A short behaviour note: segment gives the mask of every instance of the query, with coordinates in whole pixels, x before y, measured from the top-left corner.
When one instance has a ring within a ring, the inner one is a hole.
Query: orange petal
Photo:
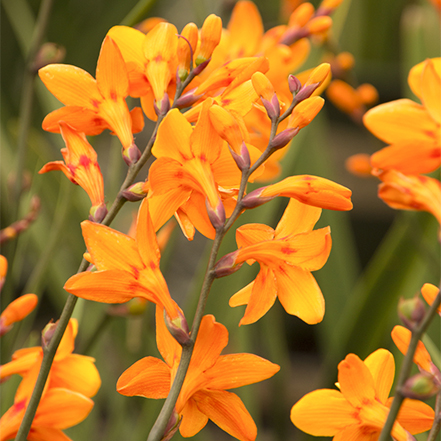
[[[306,204],[321,208],[346,211],[352,209],[352,204],[350,200],[352,192],[347,188],[327,179],[319,177],[307,175],[298,175],[289,177],[275,184],[269,186],[264,189],[260,195],[262,197],[282,196],[294,198]]]
[[[196,402],[199,409],[211,420],[223,430],[232,436],[243,441],[254,441],[257,435],[257,429],[253,420],[240,399],[236,394],[225,391],[199,391],[192,397]]]
[[[18,354],[19,350],[14,353],[14,359],[11,361],[0,366],[0,379],[2,380],[14,374],[18,374],[23,375],[36,363],[37,359],[42,356],[42,350],[39,346],[34,348],[28,348],[33,350],[23,354]]]
[[[247,246],[274,239],[274,230],[270,227],[265,224],[247,224],[240,227],[236,229],[236,240],[238,248],[242,248]],[[247,263],[251,265],[256,261],[253,259],[248,259]]]
[[[405,399],[398,414],[397,421],[408,431],[412,434],[418,434],[430,430],[434,421],[435,414],[432,408],[428,405],[419,400]]]
[[[45,441],[49,440],[54,441],[70,441],[72,440],[59,429],[47,427],[31,427],[27,440],[32,441]]]
[[[400,351],[404,356],[407,352],[408,348],[411,338],[411,331],[405,327],[397,325],[393,329],[391,333],[392,338],[395,344]],[[416,351],[414,355],[414,362],[422,369],[428,372],[431,372],[431,365],[432,361],[430,355],[425,347],[424,343],[419,340]]]
[[[61,429],[67,428],[77,424],[85,419],[92,409],[94,404],[93,401],[81,394],[62,388],[54,388],[47,391],[39,405],[33,424],[35,425],[48,426]]]
[[[254,284],[254,281],[253,281],[232,296],[229,301],[229,306],[234,307],[245,305],[249,303]]]
[[[393,355],[385,349],[378,349],[367,357],[364,361],[365,364],[368,368],[373,378],[376,393],[376,397],[383,405],[387,401],[393,383],[395,372],[395,364]]]
[[[422,288],[421,291],[423,297],[429,305],[433,305],[432,304],[435,300],[435,299],[439,292],[439,288],[429,283],[425,283]],[[441,316],[441,306],[439,307],[438,308],[438,312]]]
[[[22,320],[34,310],[38,302],[38,297],[34,294],[26,294],[19,297],[10,303],[4,310],[1,314],[0,318],[2,326],[9,326],[12,324]]]
[[[75,345],[75,340],[78,330],[78,323],[76,319],[70,319],[68,324],[65,330],[54,358],[55,361],[59,361],[72,353],[74,349]]]
[[[359,423],[354,414],[355,409],[345,398],[339,391],[328,389],[321,389],[309,393],[303,397],[295,404],[291,410],[290,418],[294,425],[306,433],[316,436],[334,436],[346,427]],[[320,420],[320,424],[316,423]]]
[[[145,34],[138,30],[127,26],[114,26],[108,31],[107,35],[111,37],[113,41],[115,41],[126,63],[134,63],[143,69],[146,62],[143,50],[143,45],[145,37]]]
[[[348,354],[345,359],[339,363],[338,368],[339,372],[338,379],[340,385],[340,389],[346,399],[355,407],[362,407],[374,402],[375,398],[375,391],[373,378],[368,368],[359,357],[354,354]]]
[[[311,231],[320,217],[322,209],[304,204],[291,197],[290,200],[285,210],[283,215],[278,224],[275,231],[275,238],[280,239],[290,236]]]
[[[144,199],[141,204],[138,213],[136,235],[136,242],[140,256],[145,266],[151,266],[152,262],[155,266],[159,266],[160,256],[160,252],[155,232],[149,212],[149,204],[148,199]]]
[[[170,368],[175,369],[180,360],[182,348],[178,343],[172,336],[165,325],[162,307],[157,306],[155,311],[156,325],[156,341],[158,349],[161,355],[167,364]]]
[[[265,315],[274,303],[277,296],[277,292],[275,276],[272,270],[265,266],[261,266],[261,269],[254,282],[252,288],[252,292],[244,316],[240,321],[239,325],[250,324],[255,322]]]
[[[214,239],[215,235],[215,230],[212,225],[208,217],[205,201],[205,196],[201,193],[193,192],[190,199],[182,206],[182,212],[184,212],[188,219],[201,234],[210,239]]]
[[[61,362],[53,364],[51,372],[51,387],[63,387],[89,397],[96,395],[101,385],[101,380],[93,358],[84,356],[77,354],[72,354],[63,359]]]
[[[155,399],[166,398],[170,390],[171,382],[170,368],[162,361],[153,357],[144,357],[125,370],[118,380],[116,388],[119,393],[126,396],[142,396]]]
[[[379,105],[371,109],[364,115],[363,120],[366,127],[377,137],[389,144],[394,144],[414,140],[415,143],[421,142],[431,142],[438,137],[439,129],[424,107],[408,99],[402,99]]]
[[[441,124],[441,102],[440,98],[441,94],[441,77],[438,69],[438,73],[435,68],[433,60],[427,59],[421,77],[421,88],[422,94],[421,98],[424,105],[432,118],[438,125]],[[441,60],[438,58],[438,65],[440,65]]]
[[[96,110],[97,106],[103,99],[98,89],[95,79],[85,71],[75,66],[58,64],[50,64],[39,70],[39,75],[44,84],[55,97],[64,104],[70,106],[70,105],[84,107],[88,108],[92,110]]]
[[[315,279],[309,271],[287,265],[284,265],[279,267],[276,273],[277,285],[277,297],[287,313],[298,317],[309,324],[315,324],[321,322],[323,318],[325,310],[325,302],[321,291]]]
[[[136,241],[132,238],[109,227],[85,220],[81,225],[85,242],[88,250],[96,267],[100,270],[124,270],[133,274],[135,270],[141,270],[144,266],[138,251]]]
[[[205,427],[208,421],[208,417],[200,411],[194,399],[191,399],[186,402],[184,407],[180,413],[182,417],[181,424],[179,427],[180,432],[183,437],[192,437]]]
[[[259,382],[271,377],[280,370],[279,366],[255,355],[243,353],[244,354],[232,354],[220,356],[213,367],[209,369],[206,373],[209,378],[209,388],[218,390],[231,389]]]
[[[173,158],[165,157],[161,157],[152,163],[149,172],[149,181],[151,190],[153,196],[165,194],[169,192],[184,192],[187,194],[189,190],[199,190],[198,184],[188,170],[179,162]]]

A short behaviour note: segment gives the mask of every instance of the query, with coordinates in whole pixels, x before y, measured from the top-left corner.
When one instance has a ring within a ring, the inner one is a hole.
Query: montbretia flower
[[[150,218],[148,200],[144,199],[139,209],[135,239],[106,226],[88,221],[81,222],[83,235],[91,261],[98,270],[93,272],[88,271],[74,275],[66,282],[64,289],[70,293],[85,299],[106,303],[123,303],[135,297],[140,297],[163,306],[172,320],[179,317],[179,308],[170,296],[167,285],[159,268],[160,254],[154,229]]]
[[[390,145],[371,156],[372,167],[384,170],[394,169],[405,174],[416,174],[433,172],[441,165],[441,58],[434,59],[428,59],[412,68],[409,74],[408,81],[413,93],[420,99],[422,105],[408,99],[401,99],[377,106],[366,113],[363,119],[365,126],[377,137]]]
[[[103,220],[107,212],[106,206],[104,200],[104,187],[102,174],[97,159],[97,155],[94,149],[88,142],[83,134],[76,131],[68,124],[64,122],[59,122],[60,131],[67,147],[60,150],[65,161],[55,161],[47,163],[39,172],[40,174],[55,170],[61,170],[71,182],[82,187],[86,192],[91,200],[92,206],[90,210],[90,219],[99,222]]]
[[[212,315],[205,315],[203,319],[196,339],[191,361],[175,407],[176,411],[182,419],[179,428],[182,437],[193,437],[205,426],[209,419],[232,436],[240,440],[255,440],[257,433],[257,429],[252,418],[238,396],[226,390],[262,381],[273,376],[279,370],[279,366],[255,355],[243,353],[219,355],[228,343],[228,331],[222,324],[218,323]],[[145,357],[134,364],[123,373],[117,383],[117,392],[127,396],[140,396],[157,399],[167,397],[176,374],[177,368],[181,358],[182,348],[170,334],[165,326],[161,309],[157,308],[156,318],[157,346],[165,362],[153,357]]]
[[[215,269],[221,275],[225,275],[226,265],[233,269],[247,260],[250,265],[256,261],[260,264],[260,270],[255,280],[231,297],[230,306],[248,305],[240,324],[248,324],[256,322],[271,308],[277,297],[287,313],[297,316],[310,325],[323,320],[325,305],[323,295],[311,272],[322,268],[328,258],[331,248],[330,227],[312,231],[320,216],[321,209],[303,204],[292,198],[275,230],[263,224],[248,224],[238,228],[236,232],[236,238],[239,249],[223,257],[217,264]]]
[[[291,420],[293,424],[306,433],[316,436],[324,436],[333,437],[334,441],[352,440],[363,441],[372,441],[377,439],[386,421],[392,399],[388,397],[393,381],[395,370],[395,364],[393,356],[390,352],[384,349],[380,349],[369,355],[363,362],[356,354],[349,354],[338,366],[338,390],[332,389],[322,389],[311,392],[299,400],[291,410]],[[417,400],[405,399],[391,432],[392,437],[398,441],[410,441],[412,438],[409,433],[415,434],[430,430],[434,417],[434,411],[426,404]]]
[[[26,294],[19,297],[10,303],[3,311],[0,316],[0,337],[6,333],[11,329],[13,324],[24,319],[28,315],[34,310],[38,302],[38,297],[34,294]]]
[[[83,395],[90,398],[96,394],[101,384],[101,379],[94,363],[94,358],[73,353],[75,341],[78,329],[78,324],[76,320],[71,319],[66,329],[54,358],[45,388],[65,388]],[[31,396],[40,368],[43,357],[43,351],[42,347],[33,347],[15,351],[12,357],[12,361],[1,366],[0,369],[0,378],[2,381],[6,378],[14,374],[20,374],[23,378],[16,393],[22,396]]]
[[[96,80],[87,72],[75,66],[58,64],[50,64],[39,70],[39,76],[51,93],[66,106],[48,114],[43,122],[43,129],[52,132],[60,132],[59,121],[64,121],[78,131],[83,132],[87,135],[96,135],[109,128],[120,140],[125,155],[131,154],[131,150],[135,150],[133,134],[142,130],[144,123],[141,109],[136,108],[129,112],[125,99],[129,93],[129,83],[128,76],[123,58],[117,45],[110,37],[106,37],[103,43],[97,65],[96,74]]]

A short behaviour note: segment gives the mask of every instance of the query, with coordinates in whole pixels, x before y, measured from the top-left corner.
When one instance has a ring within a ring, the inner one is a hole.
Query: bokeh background
[[[338,362],[350,351],[363,358],[380,346],[392,350],[399,366],[402,359],[393,346],[389,331],[399,322],[396,312],[398,297],[412,297],[426,281],[438,285],[440,262],[436,223],[428,213],[395,212],[376,197],[378,181],[354,177],[345,169],[344,160],[354,153],[372,153],[382,147],[382,143],[327,101],[318,118],[295,138],[283,165],[282,178],[294,174],[315,174],[331,179],[352,189],[354,208],[350,213],[323,212],[319,226],[331,225],[333,244],[331,256],[324,268],[315,274],[326,299],[326,314],[323,323],[312,327],[286,314],[278,304],[255,325],[237,327],[244,309],[228,307],[228,297],[250,281],[257,272],[257,265],[242,269],[232,276],[216,281],[205,311],[212,314],[230,331],[229,352],[253,352],[281,365],[282,369],[273,379],[235,391],[243,398],[259,429],[258,440],[302,440],[310,438],[293,427],[289,419],[290,408],[303,394],[320,387],[331,387],[336,378]],[[61,173],[38,175],[38,170],[47,162],[60,159],[61,136],[42,132],[41,121],[48,112],[61,106],[35,77],[35,94],[25,162],[29,185],[19,208],[21,217],[28,213],[31,196],[38,195],[42,202],[37,220],[15,242],[6,244],[1,252],[7,256],[16,251],[2,296],[2,310],[12,298],[22,293],[34,292],[40,296],[39,308],[28,319],[2,339],[2,363],[9,361],[12,351],[25,346],[38,345],[41,329],[49,320],[58,318],[67,295],[62,288],[66,280],[77,271],[84,249],[79,223],[87,217],[89,202],[83,191],[69,182]],[[379,91],[380,103],[411,95],[406,81],[409,68],[426,58],[440,55],[439,14],[430,1],[374,0],[345,0],[334,14],[333,37],[338,51],[350,51],[355,57],[354,79],[357,83],[372,83]],[[104,384],[95,398],[95,408],[86,421],[66,432],[75,440],[144,441],[159,411],[161,402],[120,396],[115,390],[116,381],[122,372],[135,361],[146,355],[157,355],[152,307],[139,317],[122,318],[108,317],[108,306],[80,300],[73,315],[81,322],[76,351],[94,356]],[[207,15],[213,12],[222,17],[225,26],[235,2],[227,0],[124,0],[54,0],[45,40],[61,45],[66,51],[64,63],[76,65],[94,74],[101,43],[109,28],[120,23],[132,24],[148,17],[159,16],[176,25],[179,31],[190,20],[200,26]],[[1,6],[1,228],[12,223],[13,191],[17,141],[21,132],[20,117],[24,72],[40,1],[3,0]],[[209,251],[209,242],[199,235],[189,243],[175,230],[163,257],[163,270],[171,292],[191,321]],[[107,133],[90,140],[96,149],[104,176],[107,202],[114,199],[127,167],[121,160],[119,143]],[[243,215],[239,223],[262,222],[275,226],[287,201],[281,198]],[[287,20],[280,13],[280,1],[255,0],[267,29]],[[112,226],[126,233],[138,205],[127,203]],[[2,413],[11,405],[19,378],[13,378],[2,385]],[[231,439],[210,423],[195,439],[199,441]],[[436,349],[440,347],[440,321],[431,325],[426,343]],[[316,66],[325,54],[323,47],[317,45],[303,68]],[[222,246],[221,255],[235,249],[234,235],[230,234]],[[136,139],[139,146],[146,145],[149,127]],[[146,179],[147,169],[139,178]]]

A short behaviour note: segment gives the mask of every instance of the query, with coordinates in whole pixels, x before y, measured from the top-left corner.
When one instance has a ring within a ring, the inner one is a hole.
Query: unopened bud
[[[216,230],[223,228],[224,224],[225,224],[226,216],[225,209],[221,200],[219,198],[218,204],[215,208],[211,207],[207,197],[206,202],[207,213],[211,223],[215,229]]]
[[[278,134],[274,137],[270,144],[270,148],[273,149],[279,149],[284,147],[285,146],[296,136],[300,129],[298,127],[296,128],[289,128],[284,130]]]
[[[294,95],[295,95],[299,92],[302,87],[302,85],[299,79],[293,75],[291,73],[288,77],[288,84],[290,92]]]
[[[293,128],[297,128],[301,129],[308,125],[312,121],[322,108],[324,104],[324,99],[318,96],[314,96],[306,99],[302,101],[295,107],[293,112],[290,117],[288,123],[288,127]]]
[[[199,53],[195,61],[196,66],[198,66],[206,61],[211,58],[213,52],[219,43],[221,38],[222,30],[222,19],[214,14],[210,14],[205,20],[202,27],[200,37],[201,42],[200,46]]]
[[[141,155],[141,153],[137,146],[133,143],[131,146],[126,149],[123,150],[123,158],[127,165],[130,166],[134,164],[140,159]]]
[[[423,371],[409,378],[405,383],[401,391],[404,396],[408,398],[420,400],[426,400],[437,394],[440,390],[440,384],[433,375]]]
[[[320,5],[315,14],[318,18],[318,16],[329,15],[340,5],[343,0],[324,0]]]
[[[180,109],[189,107],[192,105],[202,97],[202,95],[198,95],[194,94],[196,88],[194,88],[181,96],[175,101],[174,105],[178,108]]]
[[[306,29],[308,30],[309,34],[320,34],[326,32],[332,25],[332,20],[329,16],[323,15],[325,16],[317,16],[314,18],[307,24]]]
[[[234,273],[239,270],[243,263],[236,264],[236,258],[239,250],[237,250],[224,256],[217,262],[214,268],[214,273],[216,278],[224,277]]]
[[[48,347],[52,339],[56,329],[58,325],[58,321],[55,323],[52,322],[52,319],[45,327],[42,332],[42,345],[43,351],[47,350]]]
[[[100,223],[101,223],[107,214],[108,212],[106,205],[103,202],[102,204],[95,206],[91,207],[90,211],[89,212],[89,220],[93,222]]]
[[[178,316],[174,319],[170,318],[164,308],[164,321],[166,326],[170,333],[181,346],[187,346],[192,344],[192,339],[191,341],[190,334],[188,324],[182,312],[178,310]]]
[[[249,152],[245,142],[242,142],[241,148],[240,150],[240,154],[236,153],[235,151],[228,146],[231,154],[238,167],[241,171],[247,170],[250,168],[251,162]]]
[[[163,438],[162,436],[161,441],[170,441],[177,431],[181,423],[182,419],[176,411],[176,409],[173,409],[172,415],[171,415],[164,432]]]
[[[320,83],[312,83],[314,84],[309,84],[302,87],[300,91],[296,94],[293,101],[294,101],[294,105],[296,105],[300,102],[310,97],[317,88],[319,87]]]
[[[143,182],[137,182],[121,192],[122,196],[126,199],[131,202],[136,202],[141,200],[146,197],[146,192],[144,191],[144,187],[145,183]]]
[[[407,328],[411,330],[420,323],[423,319],[425,315],[425,308],[424,303],[418,295],[414,297],[409,299],[405,299],[401,298],[398,305],[398,314],[400,319]]]
[[[169,97],[167,93],[164,93],[164,95],[162,99],[158,102],[154,101],[154,109],[157,116],[165,116],[168,112],[170,109],[170,102]]]
[[[35,73],[40,69],[49,64],[56,63],[60,63],[64,59],[66,51],[64,47],[50,42],[48,42],[43,44],[40,48],[32,65],[32,69]]]
[[[249,209],[255,208],[268,202],[275,198],[277,196],[265,197],[261,197],[262,192],[268,187],[262,187],[253,191],[244,197],[241,202],[241,206],[242,206]]]

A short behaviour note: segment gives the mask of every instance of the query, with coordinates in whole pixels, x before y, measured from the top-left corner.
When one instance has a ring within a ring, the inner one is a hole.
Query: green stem
[[[121,22],[121,25],[129,26],[133,26],[141,21],[147,14],[150,9],[154,4],[157,0],[140,0],[130,12],[126,16]]]
[[[379,438],[378,441],[387,441],[390,436],[391,431],[398,414],[400,408],[405,398],[402,391],[404,385],[407,379],[409,378],[413,362],[414,355],[419,341],[437,312],[437,309],[441,303],[441,291],[432,304],[428,312],[421,323],[412,331],[412,335],[407,352],[403,361],[396,387],[395,395],[386,421]]]

